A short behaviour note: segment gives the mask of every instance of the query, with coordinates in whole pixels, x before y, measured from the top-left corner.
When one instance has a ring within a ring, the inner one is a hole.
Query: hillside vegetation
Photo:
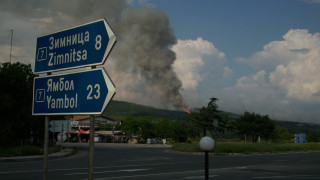
[[[153,107],[142,105],[137,104],[123,101],[118,101],[112,100],[104,112],[104,114],[108,117],[122,120],[127,118],[128,117],[140,118],[147,117],[152,117],[156,119],[156,120],[160,120],[164,118],[166,118],[170,120],[184,120],[187,115],[188,114],[182,111],[178,111],[162,109],[158,109]]]
[[[188,114],[182,111],[161,109],[149,106],[141,105],[134,103],[127,102],[123,101],[118,101],[112,100],[106,109],[104,113],[107,117],[120,120],[124,120],[129,117],[137,118],[150,117],[154,118],[156,120],[160,120],[164,118],[171,120],[185,120]],[[287,128],[290,133],[307,133],[313,131],[317,131],[320,135],[320,124],[306,123],[275,120],[276,125],[278,125]],[[232,120],[238,119],[241,116],[236,114],[227,112],[229,115],[229,119]],[[198,109],[195,110],[198,111]]]

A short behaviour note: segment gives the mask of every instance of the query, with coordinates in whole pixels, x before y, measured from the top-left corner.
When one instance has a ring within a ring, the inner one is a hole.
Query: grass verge
[[[320,143],[307,143],[303,144],[285,143],[284,144],[278,143],[266,143],[234,142],[217,142],[216,141],[214,150],[212,152],[216,154],[225,154],[240,153],[244,154],[257,153],[274,153],[278,152],[297,151],[299,151],[320,150]],[[202,152],[202,151],[199,146],[199,143],[177,143],[172,146],[172,150],[176,151],[185,152]]]
[[[26,146],[22,146],[10,147],[6,148],[0,147],[0,157],[7,157],[22,156],[39,155],[43,155],[44,151],[42,150],[44,149],[37,146],[31,145],[24,145]],[[61,146],[52,146],[54,147],[49,147],[49,154],[52,153],[58,152],[61,150]]]

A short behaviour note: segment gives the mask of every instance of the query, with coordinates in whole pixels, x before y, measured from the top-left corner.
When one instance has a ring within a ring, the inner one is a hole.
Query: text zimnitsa
[[[78,62],[82,60],[87,60],[87,51],[86,49],[82,50],[77,50],[74,48],[69,50],[71,51],[66,53],[60,54],[54,53],[52,52],[48,54],[50,58],[48,62],[48,66],[54,66],[69,63],[73,63]],[[49,39],[49,50],[55,50],[53,49],[63,48],[74,45],[81,44],[83,45],[90,40],[90,35],[88,31],[72,35],[65,37],[55,39],[52,35]]]

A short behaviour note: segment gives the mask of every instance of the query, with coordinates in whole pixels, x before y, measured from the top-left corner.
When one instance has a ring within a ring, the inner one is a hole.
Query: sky
[[[92,1],[28,0],[24,1],[12,0],[5,0],[0,2],[0,62],[8,62],[10,56],[11,28],[13,31],[12,62],[19,62],[28,63],[34,66],[36,38],[40,36],[93,21],[98,19],[105,18],[114,30],[118,38],[117,43],[104,66],[116,86],[117,93],[114,99],[128,101],[162,108],[177,109],[184,107],[192,108],[206,106],[211,97],[218,98],[219,109],[230,112],[241,114],[246,111],[267,115],[274,119],[301,122],[320,123],[320,0],[176,0],[142,0]]]

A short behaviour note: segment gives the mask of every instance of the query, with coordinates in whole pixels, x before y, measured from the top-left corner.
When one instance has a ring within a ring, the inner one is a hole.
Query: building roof
[[[77,121],[81,121],[90,119],[90,115],[86,115],[82,116],[71,116],[66,119],[68,120]],[[95,115],[95,117],[99,117],[115,122],[119,121],[120,120],[116,120],[108,117],[103,114],[101,115]]]

